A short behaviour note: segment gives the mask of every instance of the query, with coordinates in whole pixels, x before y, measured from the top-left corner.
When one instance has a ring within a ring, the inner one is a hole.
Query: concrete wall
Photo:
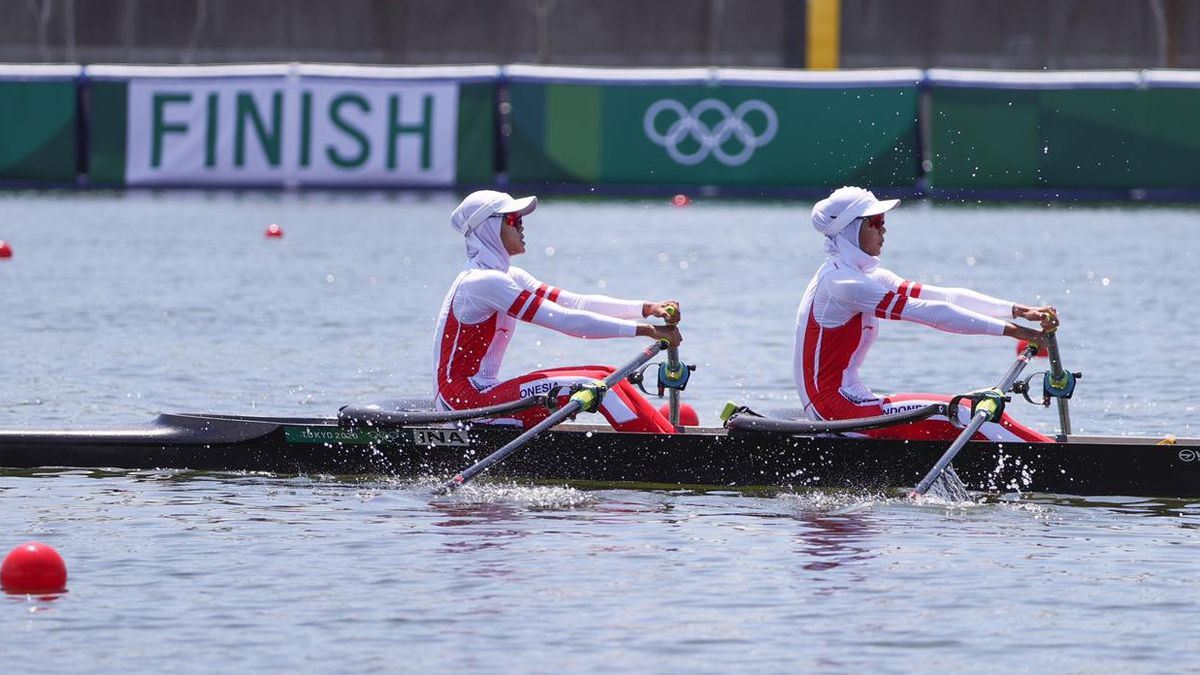
[[[588,65],[690,65],[804,67],[807,0],[0,0],[0,62],[159,63],[283,62],[290,61],[406,64],[523,62]],[[1177,67],[1200,68],[1200,1],[1180,0],[842,0],[841,61],[842,67],[1111,68]]]

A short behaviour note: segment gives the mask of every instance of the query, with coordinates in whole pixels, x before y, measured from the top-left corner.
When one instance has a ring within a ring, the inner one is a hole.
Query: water
[[[916,502],[871,493],[642,491],[482,485],[451,497],[430,496],[431,481],[81,470],[0,471],[0,549],[37,538],[61,550],[70,568],[69,592],[54,600],[0,597],[0,655],[32,672],[122,671],[357,672],[766,671],[874,672],[1030,670],[1172,672],[1200,669],[1196,569],[1200,502],[1016,495],[976,503]],[[453,195],[214,193],[9,193],[0,194],[0,237],[12,243],[16,256],[0,263],[3,427],[94,425],[144,420],[160,409],[322,415],[347,402],[426,391],[434,316],[462,254],[445,221]],[[1071,408],[1076,432],[1194,436],[1197,313],[1190,311],[1197,243],[1188,207],[910,205],[890,216],[884,263],[919,282],[965,285],[1023,302],[1052,302],[1063,312],[1062,346],[1067,367],[1086,372]],[[699,202],[683,210],[655,201],[549,199],[527,224],[525,267],[543,279],[577,290],[683,301],[684,357],[700,365],[685,395],[710,425],[726,398],[763,407],[793,405],[790,354],[795,305],[820,257],[818,237],[804,226],[809,203]],[[888,323],[863,373],[876,389],[956,392],[994,384],[1016,357],[1011,340],[943,335],[921,327]],[[634,341],[579,342],[524,325],[511,346],[506,372],[573,363],[624,362],[638,349]],[[1053,430],[1055,412],[1019,404],[1013,414],[1038,429]],[[284,240],[261,236],[272,221],[284,225]]]

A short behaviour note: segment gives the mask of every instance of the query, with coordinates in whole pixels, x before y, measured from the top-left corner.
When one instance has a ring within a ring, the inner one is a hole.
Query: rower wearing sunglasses
[[[812,224],[825,238],[826,259],[809,284],[798,309],[794,348],[794,379],[806,413],[817,420],[838,420],[877,416],[950,401],[950,397],[930,394],[900,394],[878,397],[861,381],[858,371],[877,335],[881,319],[911,321],[951,333],[1001,335],[1024,340],[1040,340],[1044,332],[1011,322],[1014,318],[1040,322],[1043,331],[1058,326],[1057,311],[1051,306],[1027,306],[991,297],[966,288],[944,288],[910,281],[879,265],[886,230],[885,216],[900,200],[878,200],[871,192],[859,187],[842,187],[812,207]],[[861,432],[877,438],[951,440],[962,432],[943,417],[932,417],[915,423]],[[986,422],[975,439],[1048,442],[1053,439],[1018,423],[1005,414],[998,423]]]
[[[482,189],[467,196],[451,213],[450,226],[465,239],[467,263],[450,287],[440,312],[435,340],[435,389],[438,408],[456,410],[482,407],[558,391],[564,404],[572,386],[602,379],[614,369],[604,366],[581,366],[541,370],[503,381],[498,378],[502,360],[518,320],[581,338],[612,338],[641,336],[666,340],[674,347],[682,340],[676,324],[680,316],[678,301],[651,302],[578,294],[543,283],[521,268],[511,265],[509,257],[525,253],[523,218],[535,210],[539,201],[533,196],[516,199],[505,193]],[[623,379],[604,395],[599,410],[617,431],[675,433],[672,423]],[[528,429],[549,414],[543,406],[521,410],[498,422],[518,422]],[[648,317],[662,317],[668,324],[661,327],[637,320]]]

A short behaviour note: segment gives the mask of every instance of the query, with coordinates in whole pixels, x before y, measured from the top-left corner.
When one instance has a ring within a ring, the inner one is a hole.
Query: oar
[[[1049,333],[1046,339],[1051,369],[1050,370],[1047,391],[1053,390],[1057,392],[1056,398],[1060,421],[1061,432],[1064,438],[1071,435],[1071,426],[1067,400],[1072,392],[1074,375],[1064,370],[1056,337],[1056,331]]]
[[[667,358],[666,377],[672,382],[677,383],[681,380],[685,381],[688,374],[687,367],[679,361],[678,347],[668,347],[667,352]],[[672,387],[668,389],[669,420],[675,428],[679,430],[680,408],[680,388]],[[675,315],[675,308],[668,305],[665,309],[669,315]],[[660,396],[662,394],[660,385]]]
[[[1009,390],[1020,373],[1039,350],[1038,345],[1031,342],[995,388],[986,391],[984,398],[977,403],[972,419],[924,478],[916,486],[909,496],[913,497],[925,494],[959,452],[985,422],[998,417],[1003,409],[1003,395]],[[952,401],[952,406],[957,405],[957,401]]]
[[[658,340],[650,346],[640,351],[636,357],[600,381],[593,382],[594,386],[582,389],[573,394],[567,404],[490,455],[455,476],[441,486],[438,492],[444,494],[456,489],[522,447],[543,432],[585,409],[594,410],[604,392],[652,359],[659,352],[668,347],[667,340]]]

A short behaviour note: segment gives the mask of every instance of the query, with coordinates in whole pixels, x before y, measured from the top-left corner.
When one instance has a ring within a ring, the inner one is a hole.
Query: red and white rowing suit
[[[815,419],[836,420],[882,415],[949,401],[951,397],[935,394],[896,394],[880,398],[861,381],[858,370],[875,340],[881,319],[911,321],[952,333],[1002,335],[1014,304],[963,288],[944,288],[911,282],[878,265],[878,259],[863,252],[843,233],[826,239],[827,258],[808,285],[798,310],[794,349],[794,378],[806,414]],[[861,432],[877,438],[951,440],[962,432],[944,417],[938,416],[910,424]],[[1050,438],[1014,421],[1006,413],[999,423],[986,422],[974,439],[1050,442]],[[965,405],[959,419],[970,419]]]
[[[542,283],[520,267],[510,266],[498,234],[499,219],[492,219],[467,234],[468,265],[449,288],[439,315],[434,346],[434,382],[437,405],[443,409],[467,409],[491,405],[547,393],[561,386],[560,402],[566,403],[571,385],[602,379],[614,370],[607,366],[582,366],[541,370],[501,382],[499,375],[503,357],[519,320],[578,337],[592,339],[636,336],[636,319],[642,317],[643,302],[617,299],[599,295],[580,295]],[[674,433],[674,426],[624,379],[612,387],[603,398],[599,412],[619,431]],[[492,421],[518,423],[530,428],[550,413],[539,406],[514,413],[507,419]]]

